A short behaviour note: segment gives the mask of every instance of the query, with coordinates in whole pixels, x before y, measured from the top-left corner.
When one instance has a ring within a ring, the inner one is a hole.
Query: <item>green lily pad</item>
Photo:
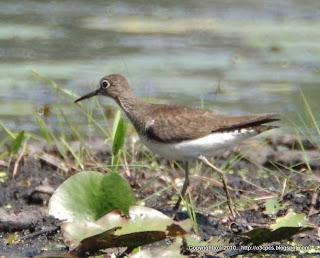
[[[78,173],[72,176],[60,185],[52,196],[49,202],[49,214],[61,220],[72,221],[94,221],[100,218],[104,215],[113,210],[121,210],[124,214],[128,214],[130,205],[132,205],[134,201],[130,186],[125,179],[116,173],[112,172],[104,175],[104,174],[97,172],[87,171]]]

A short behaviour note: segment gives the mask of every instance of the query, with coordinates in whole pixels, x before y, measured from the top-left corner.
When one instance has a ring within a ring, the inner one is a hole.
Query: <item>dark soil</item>
[[[315,228],[293,236],[288,239],[272,243],[288,246],[292,242],[299,246],[308,246],[319,247],[320,243],[318,234],[320,223],[319,211],[320,151],[307,140],[303,141],[304,152],[296,137],[286,135],[269,138],[263,146],[258,145],[256,141],[252,141],[216,160],[215,165],[223,168],[227,175],[233,201],[242,219],[232,219],[227,207],[224,193],[220,179],[207,168],[193,163],[191,167],[191,185],[189,189],[197,212],[197,221],[199,228],[199,234],[202,240],[209,240],[214,236],[223,236],[230,244],[240,245],[244,239],[239,234],[247,231],[251,228],[272,224],[277,218],[285,215],[291,209],[298,213],[305,213]],[[0,172],[9,171],[9,177],[0,184],[0,257],[32,257],[42,254],[57,256],[67,254],[68,250],[60,233],[59,221],[47,215],[48,200],[56,188],[67,178],[79,170],[72,159],[64,160],[57,151],[48,151],[46,147],[35,143],[29,143],[19,161],[19,156],[0,161]],[[123,168],[120,172],[129,182],[137,196],[137,201],[146,199],[145,205],[169,214],[178,196],[184,175],[175,163],[159,159],[146,159],[150,154],[143,148],[128,148],[134,158],[127,160],[128,164],[147,164],[147,168],[136,166]],[[91,149],[86,169],[107,172],[108,168],[100,165],[109,161],[111,147],[98,138],[87,142]],[[270,197],[279,197],[280,207],[275,214],[266,214],[265,202]],[[260,252],[234,253],[229,252],[219,254],[207,252],[207,256],[244,254],[248,257]],[[289,254],[284,252],[263,252],[276,258]],[[179,211],[177,217],[181,220],[188,217],[186,211]],[[196,257],[203,253],[193,253],[186,251],[185,255]],[[14,164],[19,165],[14,177],[13,174]],[[79,148],[79,143],[72,143],[75,149]],[[165,191],[160,191],[171,185],[176,185]],[[239,153],[249,153],[243,158]],[[153,248],[152,244],[145,248]]]

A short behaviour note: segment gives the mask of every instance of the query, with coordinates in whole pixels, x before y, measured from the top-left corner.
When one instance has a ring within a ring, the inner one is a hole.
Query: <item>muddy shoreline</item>
[[[251,140],[220,158],[216,161],[216,165],[224,167],[227,172],[228,182],[233,200],[240,203],[237,207],[245,224],[258,225],[267,224],[286,213],[291,209],[298,213],[303,213],[307,215],[310,222],[315,225],[315,229],[293,237],[290,241],[302,246],[320,246],[317,234],[320,225],[319,210],[320,206],[318,185],[320,181],[320,151],[311,143],[307,140],[301,140],[295,136],[283,135],[269,137],[261,144],[260,140]],[[72,158],[64,160],[56,150],[49,151],[45,144],[33,143],[29,142],[18,161],[19,155],[12,157],[11,161],[5,159],[0,162],[0,172],[10,171],[8,177],[0,182],[0,254],[5,257],[25,257],[51,253],[63,255],[67,253],[67,247],[63,242],[59,228],[59,221],[48,216],[46,210],[49,199],[53,192],[66,178],[79,171]],[[146,149],[139,145],[134,144],[134,139],[129,140],[126,148],[133,157],[127,160],[126,166],[119,169],[119,173],[128,180],[133,189],[138,201],[144,200],[145,205],[159,210],[165,213],[169,212],[177,197],[183,180],[183,174],[174,163],[158,158],[146,159],[146,155],[150,155]],[[229,214],[224,201],[222,185],[218,177],[213,175],[207,168],[196,166],[194,161],[192,174],[190,192],[196,208],[199,227],[200,237],[205,240],[218,235],[223,235],[231,241],[235,241],[235,235],[228,226]],[[85,164],[86,170],[93,170],[107,172],[111,169],[98,165],[109,161],[111,149],[111,144],[105,144],[103,139],[92,139],[85,142],[86,147],[90,149],[90,157]],[[283,206],[273,215],[266,215],[264,202],[271,197],[278,198]],[[74,142],[70,145],[76,150],[81,146],[81,142]],[[187,217],[186,212],[182,211],[178,213],[181,220]],[[12,174],[18,159],[16,175]],[[148,166],[133,166],[142,162]],[[241,159],[239,153],[246,153],[245,157]],[[172,183],[176,187],[168,188]],[[151,162],[156,162],[156,167]],[[169,189],[161,192],[165,188]],[[150,246],[145,248],[154,248]]]

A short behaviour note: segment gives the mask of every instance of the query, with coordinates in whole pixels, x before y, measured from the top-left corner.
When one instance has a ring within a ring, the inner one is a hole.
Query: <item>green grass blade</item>
[[[309,165],[309,160],[308,160],[306,152],[304,146],[300,137],[297,137],[297,140],[301,149],[301,152],[303,156],[305,164],[306,164],[308,170],[311,171],[312,171],[311,168],[310,163]]]
[[[102,114],[104,121],[105,121],[107,130],[111,130],[109,128],[108,120],[105,114],[104,110],[99,101],[97,97],[96,100],[96,107],[98,107],[98,110],[99,108],[101,114]]]
[[[31,72],[39,78],[45,81],[58,92],[64,93],[66,95],[73,98],[74,98],[78,97],[71,92],[71,91],[61,88],[54,82],[47,77],[39,73],[32,69],[31,68]]]
[[[13,141],[10,146],[9,150],[11,154],[17,154],[17,153],[21,147],[24,139],[24,131],[21,131],[18,135]]]
[[[75,159],[78,164],[81,168],[83,170],[84,170],[84,166],[81,161],[80,157],[76,154],[67,142],[61,137],[60,138],[61,141],[64,145],[70,152]]]
[[[92,122],[93,122],[94,125],[96,125],[96,127],[100,129],[107,137],[110,137],[109,133],[94,119],[93,120],[92,114],[88,114],[84,111],[80,105],[78,105],[78,108],[82,114],[83,114]]]
[[[116,133],[121,117],[121,112],[122,111],[118,110],[115,115],[113,123],[112,135],[111,136],[112,140],[114,141]]]
[[[26,137],[36,140],[43,142],[47,141],[42,137],[36,134],[28,132],[26,132],[25,135]]]
[[[0,149],[2,147],[10,141],[12,140],[10,136],[8,134],[7,136],[2,139],[1,138],[0,145]]]
[[[61,108],[58,107],[58,110],[56,110],[56,116],[58,123],[58,124],[60,135],[61,138],[66,139],[65,130],[64,126],[65,124],[63,120],[64,120],[62,117],[62,112]]]
[[[320,136],[320,129],[316,120],[314,116],[310,106],[305,96],[301,90],[301,94],[307,111],[307,113],[311,119],[314,127],[315,127],[319,136]]]
[[[191,195],[189,191],[188,192],[188,196],[189,202],[184,201],[185,204],[187,209],[187,212],[189,216],[192,220],[194,225],[194,229],[196,234],[199,235],[199,229],[196,216],[196,212],[193,200]]]
[[[15,134],[5,125],[0,121],[0,125],[3,129],[11,138],[11,139],[15,139]]]
[[[123,118],[120,118],[119,122],[118,123],[117,127],[113,140],[112,155],[116,156],[123,147],[125,142],[126,132],[126,124]]]
[[[49,130],[47,126],[43,121],[43,120],[36,116],[35,117],[36,121],[41,132],[47,143],[49,148],[52,149],[53,146],[51,137],[50,136]]]
[[[64,110],[60,110],[62,116],[64,120],[64,121],[70,129],[72,134],[72,137],[75,139],[77,139],[81,141],[83,140],[83,138],[79,132],[70,121],[63,111]]]

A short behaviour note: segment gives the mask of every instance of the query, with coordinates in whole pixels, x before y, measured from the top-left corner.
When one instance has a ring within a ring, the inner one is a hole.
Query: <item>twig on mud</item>
[[[27,143],[29,139],[27,138],[24,143],[23,146],[23,147],[15,163],[13,171],[13,179],[16,178],[16,177],[18,174],[19,165],[25,153],[26,148],[27,144]]]
[[[311,216],[319,212],[320,211],[315,211],[315,206],[317,202],[319,193],[316,189],[313,193],[311,201],[310,209],[308,213],[308,216]]]
[[[40,157],[40,159],[48,164],[49,164],[67,173],[69,172],[69,168],[71,168],[75,170],[77,170],[77,168],[71,165],[65,163],[61,160],[49,154],[45,153],[43,153]]]
[[[7,168],[9,164],[8,163],[8,162],[1,160],[0,161],[0,166]]]
[[[287,184],[287,179],[285,178],[282,185],[282,188],[280,196],[280,199],[281,201],[284,195]]]
[[[215,187],[222,188],[223,186],[223,185],[220,181],[210,178],[203,176],[198,175],[195,175],[191,176],[191,177],[199,179],[205,182],[211,182],[209,183]]]
[[[50,233],[55,231],[59,229],[59,226],[51,226],[49,227],[36,232],[30,234],[22,237],[17,240],[17,242],[22,241],[27,239],[36,237],[40,235]]]
[[[272,199],[277,197],[277,195],[271,195],[267,196],[263,196],[252,199],[255,201],[267,200]]]
[[[265,192],[271,194],[271,191],[268,190],[252,182],[245,178],[241,178],[241,180],[255,187],[260,190]]]

